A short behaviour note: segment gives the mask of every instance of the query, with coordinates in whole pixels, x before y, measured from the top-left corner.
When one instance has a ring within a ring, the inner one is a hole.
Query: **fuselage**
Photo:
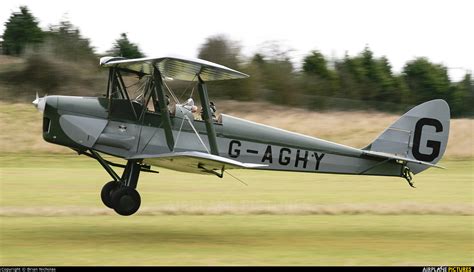
[[[172,110],[171,121],[174,144],[171,151],[166,138],[160,113],[143,110],[143,105],[128,100],[91,97],[48,96],[44,110],[43,135],[45,140],[51,143],[67,146],[77,150],[86,150],[91,149],[125,159],[142,155],[155,155],[172,152],[189,151],[209,152],[210,148],[205,123],[197,118],[189,111],[178,105]],[[380,159],[363,157],[362,150],[256,123],[227,115],[221,114],[220,118],[213,123],[217,137],[218,155],[241,162],[269,165],[261,169],[306,172],[400,176],[402,165],[395,163],[381,163]],[[143,111],[143,116],[136,116]]]

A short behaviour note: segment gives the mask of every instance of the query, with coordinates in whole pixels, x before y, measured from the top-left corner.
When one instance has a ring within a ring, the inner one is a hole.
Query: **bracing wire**
[[[173,150],[175,149],[179,140],[179,139],[182,129],[185,119],[186,118],[183,118],[178,132],[175,143],[173,149]]]
[[[249,185],[240,179],[236,177],[226,170],[224,172],[228,174],[235,179],[245,185],[247,186]]]
[[[179,99],[181,99],[186,93],[188,89],[192,86],[192,88],[190,96],[191,98],[193,95],[193,94],[197,81],[195,82],[194,80],[196,79],[197,73],[192,79],[190,83],[186,88],[183,93],[179,96]]]
[[[163,79],[163,83],[167,89],[169,93],[170,93],[176,104],[180,104],[179,100],[171,89],[166,83]]]
[[[188,117],[182,110],[180,107],[177,107],[184,117],[179,130],[178,132],[177,139],[175,143],[175,147],[176,147],[183,125],[185,118],[193,130],[198,139],[202,145],[205,149],[208,154],[210,154],[210,152],[194,126],[191,121]]]

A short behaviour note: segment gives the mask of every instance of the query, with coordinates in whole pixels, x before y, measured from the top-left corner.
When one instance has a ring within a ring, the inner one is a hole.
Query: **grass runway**
[[[232,171],[234,175],[245,181],[248,187],[227,176],[223,179],[161,170],[159,175],[142,173],[138,189],[142,196],[142,206],[137,214],[129,217],[121,217],[104,207],[100,201],[99,192],[104,183],[110,179],[97,163],[87,158],[72,156],[34,156],[16,155],[0,157],[0,265],[282,265],[474,265],[474,212],[473,161],[443,161],[448,170],[431,169],[415,177],[416,189],[410,188],[402,178],[304,174],[256,171]]]

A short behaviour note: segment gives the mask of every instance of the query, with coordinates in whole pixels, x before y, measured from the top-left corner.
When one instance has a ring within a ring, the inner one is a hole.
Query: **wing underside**
[[[122,59],[124,58],[103,57],[100,62],[100,65],[104,67],[113,67],[113,66],[124,69],[131,72],[135,72],[141,74],[152,74],[154,64],[158,68],[163,76],[179,80],[190,81],[197,80],[196,76],[199,75],[203,81],[210,81],[234,79],[245,78],[249,76],[245,74],[222,65],[199,59],[172,56],[156,58]]]
[[[151,165],[166,168],[178,171],[201,174],[210,174],[219,176],[224,170],[235,169],[252,169],[266,167],[267,165],[247,163],[243,163],[223,157],[205,153],[192,151],[190,152],[176,152],[157,155],[142,155],[130,158],[128,159],[143,159],[143,162]]]

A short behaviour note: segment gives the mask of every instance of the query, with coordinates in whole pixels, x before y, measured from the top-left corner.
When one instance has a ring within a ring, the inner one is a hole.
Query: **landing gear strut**
[[[128,160],[125,166],[116,164],[103,159],[98,153],[89,149],[90,153],[82,153],[97,160],[109,174],[114,179],[104,185],[101,191],[101,198],[104,205],[114,210],[119,214],[125,216],[132,215],[139,209],[141,202],[140,194],[136,191],[139,175],[141,171],[158,173],[149,169],[149,167],[142,165],[140,160]],[[125,168],[121,177],[112,169],[110,165],[116,166]]]

